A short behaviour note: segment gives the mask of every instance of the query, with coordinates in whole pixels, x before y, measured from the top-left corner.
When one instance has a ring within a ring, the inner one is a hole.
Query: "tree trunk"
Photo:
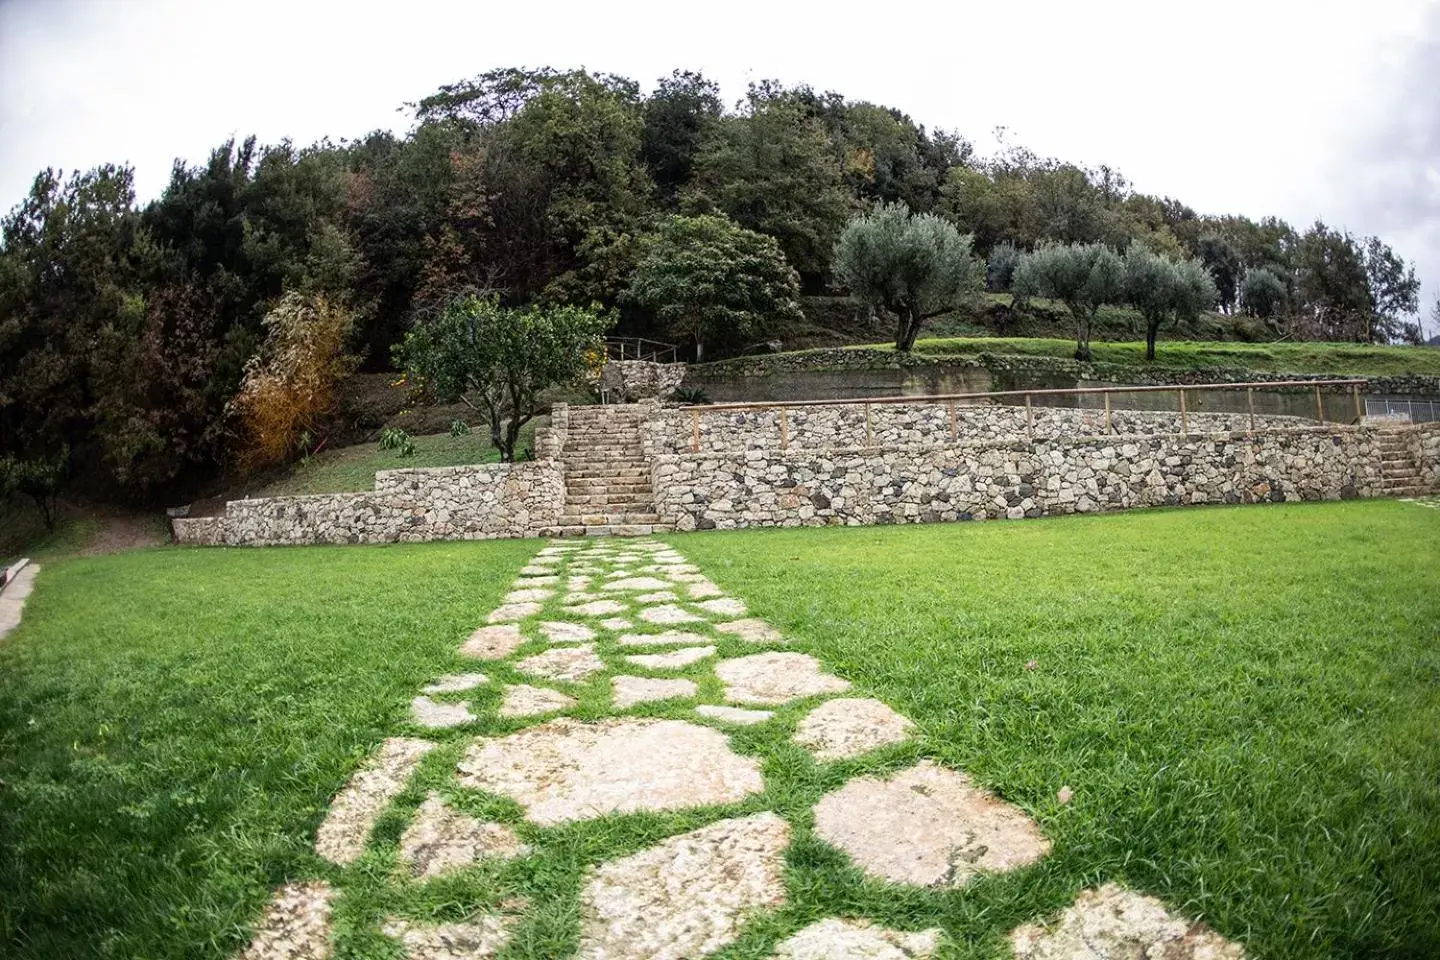
[[[1147,321],[1146,359],[1153,362],[1155,359],[1155,348],[1159,323]]]
[[[699,364],[704,362],[704,352],[703,342],[698,336],[696,339],[696,363]]]
[[[897,349],[907,353],[911,352],[924,321],[913,308],[901,314],[897,343]]]
[[[1090,345],[1091,329],[1091,320],[1089,316],[1076,315],[1077,335],[1077,346],[1074,357],[1077,361],[1088,362],[1092,360]]]

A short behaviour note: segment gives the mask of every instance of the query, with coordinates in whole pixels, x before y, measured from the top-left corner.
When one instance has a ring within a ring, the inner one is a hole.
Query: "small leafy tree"
[[[834,248],[834,271],[860,304],[888,313],[896,322],[895,348],[909,352],[927,320],[951,310],[982,287],[985,269],[972,254],[972,236],[960,234],[953,224],[936,214],[912,215],[904,203],[878,204],[870,214],[851,219]]]
[[[312,438],[321,433],[336,407],[336,389],[341,380],[355,369],[357,359],[345,354],[345,343],[352,327],[353,315],[345,308],[320,296],[309,298],[295,293],[286,295],[264,318],[268,336],[260,352],[247,364],[244,380],[232,404],[241,432],[240,464],[251,471],[286,462],[302,444],[302,438]]]
[[[1272,271],[1264,268],[1253,268],[1246,272],[1240,288],[1240,301],[1246,312],[1253,316],[1266,319],[1276,316],[1283,310],[1287,297],[1287,289],[1283,280]]]
[[[58,496],[68,474],[70,451],[67,445],[53,455],[18,458],[10,456],[0,457],[0,504],[17,492],[30,497],[37,507],[48,530],[54,531]]]
[[[1162,323],[1173,317],[1176,321],[1195,318],[1201,310],[1214,304],[1218,295],[1215,285],[1203,263],[1195,259],[1178,263],[1133,243],[1124,258],[1123,292],[1125,301],[1139,311],[1146,321],[1146,360],[1154,360],[1157,335]]]
[[[986,285],[988,291],[996,293],[1011,291],[1015,271],[1021,252],[1009,241],[997,244],[992,248],[988,258],[986,274]]]
[[[444,402],[462,401],[486,415],[492,442],[505,462],[513,462],[521,428],[540,412],[539,393],[552,386],[579,381],[597,355],[603,355],[601,336],[614,320],[596,307],[502,308],[497,299],[469,296],[455,300],[438,316],[413,328],[397,350],[397,360],[428,395]]]
[[[774,239],[743,228],[723,216],[667,217],[657,235],[648,241],[625,298],[654,312],[670,336],[694,342],[697,361],[703,361],[705,345],[746,337],[759,337],[778,325],[801,321],[798,277]]]
[[[1123,299],[1124,263],[1115,252],[1102,243],[1066,245],[1046,245],[1022,256],[1016,270],[1014,288],[1018,296],[1056,298],[1065,303],[1075,321],[1077,344],[1075,359],[1085,361],[1093,359],[1090,347],[1091,331],[1096,313],[1102,305],[1120,303]]]

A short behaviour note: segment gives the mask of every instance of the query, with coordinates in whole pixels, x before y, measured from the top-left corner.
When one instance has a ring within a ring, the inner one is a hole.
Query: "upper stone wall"
[[[851,404],[804,407],[713,410],[702,407],[663,410],[647,424],[643,437],[647,454],[710,453],[756,450],[818,450],[865,448],[927,450],[974,442],[1008,442],[1106,435],[1106,412],[1099,410],[1034,406],[1028,413],[1025,407],[988,404],[958,404],[951,408],[947,403],[933,403]],[[1183,433],[1228,433],[1248,431],[1251,419],[1246,414],[1190,413],[1185,419],[1177,413],[1115,410],[1111,413],[1109,433],[1118,436],[1158,436]],[[1256,430],[1289,429],[1315,425],[1297,417],[1256,416]]]
[[[377,473],[374,491],[230,501],[222,516],[174,520],[175,541],[195,545],[264,546],[486,539],[536,536],[542,528],[554,526],[563,507],[565,492],[563,472],[554,460],[524,463],[401,469]]]

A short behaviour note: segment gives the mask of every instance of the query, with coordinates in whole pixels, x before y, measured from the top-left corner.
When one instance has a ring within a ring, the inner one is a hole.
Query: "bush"
[[[337,385],[356,367],[357,359],[345,354],[344,345],[354,320],[350,311],[321,297],[308,298],[294,293],[288,294],[264,318],[268,336],[259,353],[247,364],[242,385],[231,406],[240,429],[240,467],[249,472],[281,464],[301,452],[302,437],[323,436],[327,421],[335,413]]]
[[[411,457],[416,451],[412,438],[406,431],[398,428],[387,428],[381,431],[378,442],[379,447],[384,450],[397,452],[400,457]]]
[[[712,402],[705,390],[699,387],[687,387],[683,386],[677,388],[670,394],[668,399],[673,403],[689,406],[708,405]]]
[[[992,248],[987,263],[986,282],[989,292],[1008,292],[1012,289],[1014,274],[1020,258],[1020,251],[1010,242],[1003,242]]]

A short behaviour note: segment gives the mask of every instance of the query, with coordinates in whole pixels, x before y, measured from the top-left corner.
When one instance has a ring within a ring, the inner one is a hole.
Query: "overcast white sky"
[[[1418,266],[1425,287],[1423,313],[1440,293],[1440,0],[1206,0],[1044,0],[848,5],[842,2],[606,3],[355,2],[168,0],[0,0],[0,207],[15,204],[41,167],[82,168],[109,161],[133,164],[142,202],[162,190],[175,156],[197,163],[224,138],[255,133],[264,141],[354,138],[380,126],[403,131],[409,119],[396,108],[446,83],[501,65],[580,67],[629,75],[648,86],[675,67],[701,70],[720,83],[727,101],[738,99],[749,80],[773,77],[901,108],[926,126],[957,129],[987,152],[997,124],[1035,151],[1086,164],[1110,163],[1143,191],[1176,196],[1203,213],[1280,214],[1300,228],[1318,217],[1359,234],[1378,233]]]

